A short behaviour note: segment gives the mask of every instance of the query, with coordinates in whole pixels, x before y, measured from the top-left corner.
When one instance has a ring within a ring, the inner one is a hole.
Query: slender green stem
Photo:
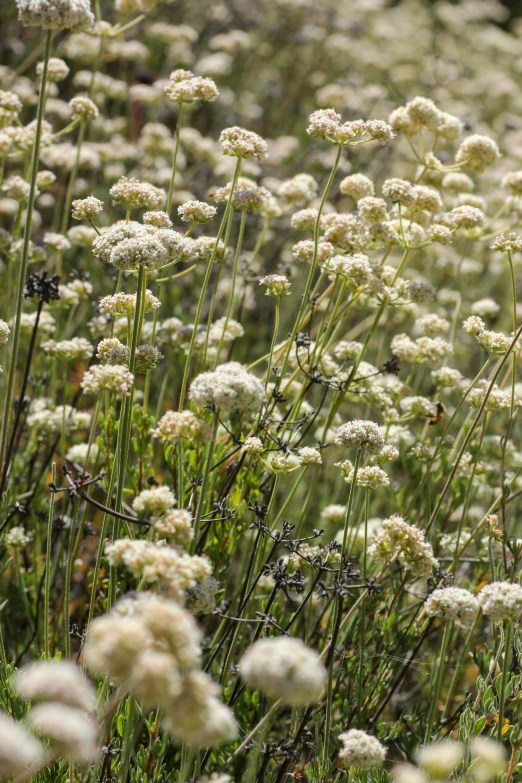
[[[131,757],[132,756],[134,741],[134,725],[137,712],[136,702],[133,696],[129,696],[128,713],[126,717],[122,749],[122,757],[119,772],[119,783],[127,783],[127,779]]]
[[[216,356],[216,365],[219,361],[219,359],[225,338],[228,325],[231,315],[233,307],[237,275],[238,265],[241,252],[246,222],[247,210],[242,210],[241,219],[235,254],[233,265],[231,288],[225,321]]]
[[[180,133],[182,121],[183,109],[183,104],[181,101],[178,105],[178,113],[176,127],[175,147],[173,160],[171,177],[167,199],[167,207],[166,211],[170,215],[171,211],[177,170],[177,163],[180,140]]]
[[[343,606],[343,599],[340,593],[337,593],[335,600],[335,614],[329,651],[327,665],[328,673],[327,694],[325,721],[324,749],[323,754],[324,762],[330,758],[330,749],[329,751],[333,704],[333,682],[335,659],[335,650],[341,622]]]
[[[36,182],[39,165],[40,150],[42,135],[42,126],[44,115],[48,67],[52,47],[53,31],[49,30],[47,34],[41,80],[41,84],[37,112],[35,136],[31,162],[30,189],[27,203],[26,220],[16,299],[16,309],[12,340],[12,347],[6,394],[3,407],[4,413],[0,446],[0,471],[4,463],[5,453],[7,441],[17,364],[25,283],[29,258],[29,252],[35,199],[37,191]]]
[[[504,635],[505,633],[504,646],[504,657],[502,670],[501,691],[499,695],[498,727],[497,736],[498,741],[502,743],[504,721],[505,703],[507,687],[511,663],[511,651],[513,640],[513,622],[509,620],[505,623]]]
[[[135,382],[133,382],[130,394],[124,399],[122,417],[119,425],[121,429],[118,434],[118,442],[117,471],[116,494],[114,505],[116,511],[122,511],[122,503],[126,472],[129,455],[129,450],[132,421],[133,398]],[[141,333],[144,311],[144,304],[146,289],[146,270],[140,265],[138,273],[138,280],[134,318],[130,347],[129,366],[130,373],[134,373],[136,352]],[[115,580],[112,580],[111,603],[115,600]],[[119,529],[119,523],[115,521],[114,525],[115,537],[117,537]]]
[[[267,387],[269,382],[271,369],[272,369],[273,356],[278,334],[279,328],[280,302],[280,298],[277,296],[275,304],[275,310],[274,327],[267,367],[265,385],[265,390]]]
[[[429,716],[424,739],[425,745],[430,742],[437,712],[438,707],[438,703],[442,682],[445,671],[445,660],[454,624],[450,621],[445,621],[443,635],[439,655],[436,666],[436,671],[434,685],[431,691],[431,699]]]
[[[74,165],[70,175],[65,200],[63,206],[62,220],[60,229],[60,233],[65,234],[67,230],[69,223],[72,200],[80,163],[80,159],[82,147],[85,138],[87,123],[82,121],[76,142],[76,155]],[[57,272],[60,276],[62,273],[62,254],[58,255]]]
[[[281,375],[284,375],[286,368],[297,332],[300,327],[303,316],[308,306],[308,299],[316,267],[317,259],[321,218],[328,194],[333,184],[341,158],[344,146],[340,143],[336,158],[324,191],[321,200],[318,210],[314,230],[314,251],[310,266],[309,273],[306,282],[298,315],[294,323],[288,343],[288,348],[283,363]]]
[[[358,471],[362,456],[362,451],[357,449],[352,480],[350,487],[348,502],[347,504],[344,525],[343,539],[341,553],[341,558],[339,572],[341,572],[343,560],[347,553],[348,534],[353,503],[355,495],[357,478]]]
[[[229,216],[232,206],[232,199],[240,172],[242,159],[238,158],[225,211],[218,232],[212,253],[208,263],[197,307],[191,340],[185,366],[180,395],[179,410],[183,410],[191,363],[193,355],[198,326],[200,321],[203,304],[210,277],[211,272],[218,250],[221,237]]]
[[[197,544],[200,530],[200,525],[204,507],[207,497],[207,493],[213,456],[219,422],[219,415],[217,411],[214,414],[214,419],[212,437],[209,444],[202,482],[201,489],[199,495],[194,523],[194,536],[193,543],[194,549]]]
[[[470,647],[472,639],[480,617],[482,616],[478,612],[474,621],[470,627],[464,641],[464,643],[460,648],[458,658],[455,665],[455,670],[447,693],[445,707],[442,716],[443,720],[449,713],[453,697],[461,675],[461,670]]]
[[[363,694],[364,670],[365,638],[366,625],[365,621],[366,613],[366,601],[367,595],[364,593],[359,615],[360,632],[359,645],[359,667],[358,690],[357,709],[359,726],[362,726],[362,716],[365,699]],[[363,561],[363,575],[365,581],[367,577],[367,549],[368,529],[369,507],[369,490],[366,488],[364,502],[364,538]]]
[[[511,352],[514,348],[522,334],[522,326],[517,331],[508,349],[499,364],[491,379],[489,386],[485,394],[476,416],[463,442],[456,459],[453,464],[450,474],[440,494],[436,505],[431,516],[426,529],[429,530],[434,522],[449,490],[458,469],[463,456],[466,451],[470,441],[479,422],[486,409],[487,404],[496,382],[504,366],[508,360]]]

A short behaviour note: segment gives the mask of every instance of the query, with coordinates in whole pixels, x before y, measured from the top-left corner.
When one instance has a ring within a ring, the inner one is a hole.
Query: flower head
[[[35,26],[51,30],[66,30],[76,31],[90,28],[94,22],[94,16],[91,10],[90,0],[16,0],[20,21],[25,26]]]
[[[260,691],[265,695],[275,699],[282,698],[285,703],[294,706],[306,705],[317,701],[322,692],[326,676],[326,671],[316,652],[306,647],[301,640],[282,636],[281,637],[260,639],[247,651],[241,660],[239,666],[241,677],[249,687]]]
[[[377,766],[382,766],[386,756],[386,748],[374,737],[361,730],[351,729],[340,734],[338,738],[342,745],[339,755],[344,761],[346,767],[357,766],[362,769],[367,770]]]
[[[358,420],[354,420],[339,427],[335,440],[335,444],[344,448],[350,448],[367,451],[370,454],[377,454],[381,451],[385,444],[384,437],[381,428],[374,421]]]
[[[221,132],[220,139],[223,149],[223,154],[233,156],[240,158],[249,158],[254,157],[260,160],[263,160],[268,157],[268,148],[266,143],[262,137],[255,133],[237,126],[233,126],[225,129]]]

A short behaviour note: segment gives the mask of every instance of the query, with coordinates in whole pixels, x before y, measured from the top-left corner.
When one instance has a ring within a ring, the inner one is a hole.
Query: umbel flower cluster
[[[0,8],[4,51],[0,79],[0,781],[47,783],[284,783],[291,777],[312,783],[516,783],[521,768],[522,462],[522,314],[519,279],[522,266],[522,113],[521,22],[498,0],[320,0],[260,0],[256,3],[148,0],[17,0]]]

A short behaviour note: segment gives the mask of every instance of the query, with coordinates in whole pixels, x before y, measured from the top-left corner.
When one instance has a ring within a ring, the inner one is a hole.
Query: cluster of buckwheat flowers
[[[283,783],[289,776],[317,783],[420,783],[458,781],[513,783],[522,763],[520,644],[522,532],[518,528],[522,493],[522,307],[518,301],[522,263],[522,218],[520,24],[499,1],[353,0],[180,3],[159,0],[17,0],[0,12],[6,43],[0,74],[0,581],[0,780],[119,783]]]

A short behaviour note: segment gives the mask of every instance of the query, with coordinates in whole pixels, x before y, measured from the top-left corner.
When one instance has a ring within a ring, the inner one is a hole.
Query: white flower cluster
[[[234,739],[237,730],[233,714],[218,698],[218,688],[205,673],[199,669],[201,658],[201,634],[192,616],[175,602],[152,594],[141,593],[135,598],[124,598],[117,603],[109,615],[95,619],[90,626],[85,651],[85,663],[94,672],[106,675],[122,684],[148,709],[161,709],[165,727],[177,740],[197,749],[214,746]]]
[[[264,385],[260,379],[248,372],[244,366],[237,362],[229,362],[219,366],[215,370],[202,373],[195,378],[190,387],[190,398],[200,407],[215,405],[224,411],[240,410],[259,406],[264,398]]]
[[[75,361],[89,358],[93,352],[93,347],[86,338],[79,337],[75,337],[68,340],[58,341],[50,340],[42,343],[41,347],[51,358],[63,361]]]
[[[496,622],[504,620],[519,620],[522,616],[522,587],[518,584],[505,581],[503,582],[495,582],[484,586],[480,591],[478,595],[478,602],[484,615]]]
[[[452,344],[440,337],[434,337],[423,336],[413,340],[405,333],[394,336],[390,345],[392,353],[400,360],[415,364],[427,363],[431,367],[435,367],[454,353]]]
[[[71,462],[83,467],[93,464],[102,457],[99,446],[95,443],[91,443],[89,448],[89,443],[80,443],[70,447],[66,454],[66,459]]]
[[[367,489],[371,488],[374,489],[383,486],[389,486],[390,482],[388,475],[379,467],[375,465],[371,465],[360,468],[357,473],[356,480],[356,485]],[[344,479],[347,483],[353,483],[355,474],[355,466],[348,460],[339,463],[335,463],[335,467],[339,467],[343,473]]]
[[[283,181],[280,186],[278,191],[278,195],[287,201],[296,204],[307,203],[313,200],[317,193],[319,186],[316,180],[310,175],[306,173],[300,173],[289,179]],[[309,220],[312,214],[312,218],[311,231],[315,224],[315,220],[317,216],[316,210],[307,210]]]
[[[417,96],[407,103],[405,107],[400,107],[393,111],[389,118],[392,127],[409,137],[414,137],[425,129],[437,134],[446,141],[453,141],[457,139],[462,131],[462,124],[458,118],[448,113],[440,111],[432,100],[421,96]]]
[[[103,211],[103,202],[93,196],[90,196],[83,199],[77,199],[72,202],[72,217],[79,220],[86,220],[91,221],[92,219]]]
[[[90,0],[16,0],[20,21],[25,26],[36,26],[45,29],[60,31],[65,29],[73,31],[83,30],[92,27],[94,20]]]
[[[342,745],[339,755],[344,761],[346,767],[357,766],[364,770],[368,770],[372,768],[383,764],[386,756],[386,748],[381,744],[377,738],[361,730],[355,729],[351,729],[337,736]]]
[[[40,398],[32,401],[27,419],[27,423],[30,428],[34,428],[39,434],[55,434],[64,430],[66,434],[82,429],[87,429],[91,423],[91,416],[88,412],[82,411],[78,411],[71,406],[67,405],[54,406],[51,400],[44,398]]]
[[[254,457],[258,457],[264,452],[265,448],[261,439],[255,436],[248,436],[244,441],[241,448],[241,452],[245,454],[250,454]]]
[[[474,620],[479,609],[479,604],[475,596],[467,590],[460,588],[451,586],[434,590],[428,597],[425,603],[425,609],[428,616],[437,617],[448,620],[461,620],[465,623],[469,623]]]
[[[432,546],[426,541],[424,532],[418,528],[409,524],[399,515],[394,515],[384,520],[380,532],[374,537],[373,542],[367,552],[378,561],[382,563],[388,563],[394,556],[398,557],[399,561],[414,577],[425,578],[431,575],[433,568],[439,565],[433,554]]]
[[[290,282],[286,276],[273,274],[259,278],[259,284],[266,286],[266,295],[276,298],[280,298],[289,295],[291,286]]]
[[[145,489],[140,492],[133,501],[132,505],[137,514],[158,515],[174,507],[176,503],[176,498],[173,491],[166,486],[157,486],[149,489]]]
[[[188,510],[172,508],[168,508],[161,516],[152,516],[150,520],[151,526],[159,533],[167,537],[172,539],[174,543],[181,546],[187,544],[193,539],[194,535],[192,524],[192,514]]]
[[[97,356],[104,364],[118,365],[129,364],[131,353],[130,347],[123,344],[117,337],[104,339],[100,342],[97,349]],[[136,347],[134,366],[134,373],[142,373],[155,368],[158,362],[164,357],[156,347],[148,344],[143,344]]]
[[[107,543],[105,551],[109,564],[114,567],[125,566],[136,579],[140,579],[147,584],[157,584],[161,586],[167,596],[180,603],[184,602],[185,590],[203,582],[211,575],[211,565],[206,557],[192,556],[167,545],[163,542],[154,543],[144,540],[119,539],[111,543]]]
[[[26,667],[19,672],[14,679],[14,687],[24,698],[31,701],[31,708],[28,714],[28,722],[34,730],[49,740],[57,753],[73,762],[82,764],[94,761],[99,754],[98,733],[98,726],[88,713],[93,710],[95,703],[95,696],[92,688],[86,681],[80,668],[68,661],[45,661]]]
[[[151,210],[160,208],[165,203],[166,197],[165,191],[150,184],[133,178],[121,177],[116,184],[112,186],[109,192],[113,199],[113,204],[119,203],[137,208],[143,208]]]
[[[317,653],[306,647],[300,639],[283,636],[280,637],[260,639],[254,643],[241,659],[239,665],[240,675],[249,687],[258,690],[269,698],[282,699],[284,703],[294,706],[307,705],[318,700],[322,692],[326,677],[326,671]]]
[[[395,135],[393,128],[387,123],[381,120],[357,120],[349,122],[341,123],[341,116],[333,109],[319,109],[311,114],[307,131],[309,135],[325,138],[334,143],[343,144],[350,144],[362,137],[366,140],[375,140],[386,145]]]
[[[249,158],[253,157],[262,160],[268,157],[268,148],[266,143],[262,137],[255,133],[236,126],[224,129],[221,133],[220,140],[223,150],[223,154],[240,158]]]
[[[194,260],[198,254],[194,241],[183,237],[179,232],[166,228],[158,228],[149,224],[144,225],[133,221],[118,221],[93,241],[92,248],[95,256],[123,271],[136,270],[141,265],[149,271],[170,263],[183,260]]]
[[[30,768],[37,765],[44,757],[44,748],[25,727],[8,717],[3,710],[0,714],[0,778],[5,779],[13,779],[28,772]]]
[[[119,293],[107,296],[102,298],[99,303],[99,309],[101,313],[108,313],[115,316],[124,316],[134,315],[136,306],[136,294],[126,294],[120,291]],[[151,291],[147,289],[145,293],[144,306],[144,312],[157,310],[161,304],[158,298],[153,295]]]
[[[4,539],[6,546],[16,549],[21,549],[27,546],[31,541],[33,537],[32,532],[27,532],[23,526],[13,526],[6,534]]]
[[[197,418],[192,411],[187,410],[183,411],[167,411],[159,421],[156,428],[152,430],[152,435],[160,440],[164,443],[176,442],[182,440],[187,440],[195,442],[209,440],[211,436],[211,431],[204,421]]]
[[[471,407],[476,408],[480,407],[486,399],[486,395],[488,395],[486,403],[486,410],[491,411],[496,411],[509,408],[511,407],[512,399],[511,391],[502,389],[496,384],[491,385],[489,381],[485,379],[481,379],[474,388],[470,390],[467,396],[467,400]]]
[[[72,111],[72,115],[73,119],[78,119],[84,122],[95,120],[99,115],[99,111],[95,103],[86,95],[77,95],[69,101],[69,106]]]
[[[169,83],[165,87],[165,93],[169,99],[174,103],[193,103],[197,100],[211,102],[219,95],[215,82],[210,78],[205,78],[194,75],[192,72],[181,69],[171,72]]]
[[[211,206],[204,202],[192,200],[186,202],[179,207],[178,208],[178,212],[183,222],[186,222],[202,224],[212,220],[215,216],[217,212],[216,208]]]
[[[86,371],[81,382],[81,386],[84,391],[89,394],[97,394],[104,391],[108,391],[123,396],[129,396],[134,381],[134,377],[125,366],[119,365],[97,365]]]
[[[14,122],[17,118],[22,109],[22,103],[18,95],[10,91],[0,90],[0,129]]]
[[[9,337],[10,331],[9,325],[4,321],[0,319],[0,344],[4,344],[8,341]]]
[[[377,454],[381,451],[385,444],[384,436],[380,427],[374,421],[360,420],[354,420],[339,427],[335,440],[335,444],[344,448],[352,448],[358,450],[365,451],[371,454]]]

